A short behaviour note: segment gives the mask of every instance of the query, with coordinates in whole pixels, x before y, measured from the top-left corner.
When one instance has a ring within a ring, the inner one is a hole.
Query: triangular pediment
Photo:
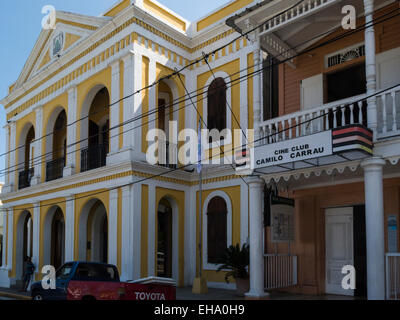
[[[97,30],[108,22],[109,18],[101,17],[94,17],[65,12],[61,11],[57,11],[55,29],[47,30],[42,29],[33,49],[30,54],[18,79],[13,88],[14,90],[39,73],[57,60],[61,56],[73,49],[77,45]]]

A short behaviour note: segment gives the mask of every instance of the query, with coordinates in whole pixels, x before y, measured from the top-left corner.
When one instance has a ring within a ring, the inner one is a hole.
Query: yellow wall
[[[236,11],[253,2],[255,0],[237,0],[219,10],[215,12],[203,19],[198,22],[197,23],[197,31],[200,31],[205,28],[230,15]]]
[[[169,23],[176,27],[178,29],[182,31],[186,31],[186,23],[177,17],[162,8],[158,6],[150,0],[144,0],[143,3],[144,8],[153,13],[158,17],[165,20]]]
[[[130,5],[130,0],[125,0],[104,14],[104,16],[114,17],[115,16],[120,12],[126,8]]]

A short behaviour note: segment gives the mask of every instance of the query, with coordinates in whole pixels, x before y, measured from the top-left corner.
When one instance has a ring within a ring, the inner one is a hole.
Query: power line
[[[203,57],[196,60],[192,63],[168,75],[163,77],[156,81],[152,84],[144,87],[135,92],[124,97],[104,107],[106,108],[110,108],[113,106],[122,102],[126,99],[130,98],[139,93],[145,90],[147,90],[165,80],[177,75],[177,74],[191,66],[196,64],[204,59],[204,54],[207,58],[211,55],[213,55],[220,50],[228,46],[236,41],[241,38],[256,30],[260,26],[265,24],[272,20],[278,16],[290,10],[295,7],[299,4],[305,0],[302,0],[293,6],[276,15],[265,22],[241,35],[230,42],[218,48],[207,54],[203,53]],[[66,127],[72,126],[73,125],[88,118],[93,115],[98,113],[102,111],[98,111],[96,112],[90,113],[86,116],[69,123]],[[39,141],[53,134],[59,130],[64,130],[61,128],[48,133],[45,135],[30,142],[33,143]],[[0,155],[2,157],[12,152],[20,149],[25,147],[25,143],[16,148],[8,151]],[[314,39],[322,36],[332,31],[328,31],[302,43],[304,44]],[[239,71],[239,72],[232,74],[233,75],[259,65],[257,64]],[[283,52],[276,57],[278,57],[289,51],[290,49]],[[292,59],[298,56],[297,54],[289,59],[288,58],[285,62]],[[389,14],[399,9],[394,9],[394,10],[384,15],[384,16]],[[373,19],[371,23],[375,24]],[[354,32],[358,32],[361,30],[357,30]],[[300,46],[299,44],[293,48]],[[351,34],[355,31],[350,31]],[[374,12],[378,11],[377,8]],[[300,53],[304,55],[304,52]],[[380,17],[376,19],[380,19]]]
[[[270,64],[270,65],[257,70],[251,73],[230,81],[230,83],[238,82],[238,83],[242,82],[242,78],[249,78],[252,76],[256,75],[264,70],[288,61],[294,58],[316,49],[330,43],[342,38],[346,37],[362,30],[366,28],[369,23],[367,23],[356,30],[352,30],[346,33],[333,38],[325,42],[313,47],[311,47],[304,51],[277,63]],[[141,115],[138,117],[130,119],[111,128],[107,129],[107,131],[110,131],[134,121],[147,117],[157,112],[157,108],[153,109],[153,110]],[[231,77],[231,76],[242,72],[260,64],[263,64],[263,61],[259,63],[252,66],[249,66],[239,71],[225,77],[225,79]],[[172,106],[184,102],[191,99],[187,98],[183,100],[178,99],[185,98],[188,94],[183,96],[174,100],[179,102],[169,105]],[[399,14],[394,15],[394,16],[387,18],[382,21],[377,21],[379,22],[373,21],[373,25],[381,23],[393,18],[399,15]],[[68,148],[82,142],[86,141],[88,139],[83,139],[72,144],[67,146]],[[24,165],[25,161],[8,167],[8,169],[11,168]],[[52,153],[53,152],[48,152],[47,154],[43,154],[33,159],[34,160],[38,158],[42,158],[42,157]],[[384,15],[385,16],[390,14],[400,9],[394,9],[394,10]],[[192,92],[198,92],[198,91],[206,88],[206,86],[203,87]],[[85,149],[83,148],[76,150],[72,152],[74,153],[80,150]],[[312,39],[319,38],[322,35],[318,35]],[[7,154],[17,150],[15,149],[6,153]],[[203,92],[200,93],[195,96],[203,95]],[[313,39],[304,42],[305,44]],[[91,137],[95,137],[100,134],[91,136]],[[173,111],[173,112],[183,109],[179,108],[178,110]],[[115,136],[112,136],[115,137],[122,134],[119,134]],[[45,160],[40,163],[47,162]],[[39,163],[35,162],[36,166]],[[380,17],[375,20],[381,19]],[[59,152],[62,149],[58,149]],[[122,100],[127,97],[120,99]],[[21,145],[18,149],[22,147]],[[326,32],[322,34],[326,34]],[[231,108],[232,114],[233,112]],[[6,170],[7,168],[3,169]]]
[[[67,199],[49,204],[22,208],[13,210],[22,211],[38,208],[45,207],[51,207],[59,204],[95,196],[104,193],[121,188],[150,180],[164,175],[170,173],[192,166],[199,162],[200,161],[186,165],[169,170],[165,172],[148,177],[132,182],[115,187],[100,191],[87,195],[82,196],[71,199]],[[327,115],[321,115],[305,121],[275,133],[268,135],[253,141],[253,145],[255,143],[276,135],[282,133],[320,118]],[[399,83],[389,88],[387,88],[353,102],[353,103],[357,103],[363,101],[380,94],[384,92],[392,89],[400,85]],[[333,111],[334,113],[347,107],[343,105],[338,107]],[[233,149],[241,150],[248,145],[247,143]],[[263,146],[261,145],[253,147],[256,148]]]

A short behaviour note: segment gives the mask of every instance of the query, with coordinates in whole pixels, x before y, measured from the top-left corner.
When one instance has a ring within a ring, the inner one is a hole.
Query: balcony
[[[31,179],[34,175],[34,168],[30,168],[30,169],[19,172],[18,186],[19,190],[30,187],[30,183]]]
[[[108,151],[108,145],[101,145],[91,146],[81,151],[81,172],[85,172],[91,170],[102,167],[106,165],[106,159]]]
[[[178,161],[177,162],[178,146],[175,144],[171,143],[168,141],[164,141],[160,140],[159,143],[159,165],[162,166],[173,169],[176,169]]]
[[[46,182],[55,180],[59,179],[63,177],[63,170],[65,166],[65,157],[57,159],[46,163]]]

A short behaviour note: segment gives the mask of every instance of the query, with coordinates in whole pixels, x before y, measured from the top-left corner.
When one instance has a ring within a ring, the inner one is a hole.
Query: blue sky
[[[41,30],[41,23],[43,16],[41,12],[43,6],[48,5],[52,5],[58,10],[73,12],[96,16],[100,15],[113,5],[118,0],[2,0],[0,7],[0,42],[2,45],[0,52],[0,97],[3,98],[7,95],[8,86],[14,82],[18,77],[38,37]],[[203,0],[199,1],[187,0],[160,0],[158,1],[188,20],[193,21],[205,15],[228,1],[229,0]],[[0,105],[0,154],[5,153],[5,134],[3,128],[6,123],[4,108]],[[4,170],[4,161],[5,157],[0,157],[0,170]],[[4,178],[0,176],[0,181],[4,181]]]

